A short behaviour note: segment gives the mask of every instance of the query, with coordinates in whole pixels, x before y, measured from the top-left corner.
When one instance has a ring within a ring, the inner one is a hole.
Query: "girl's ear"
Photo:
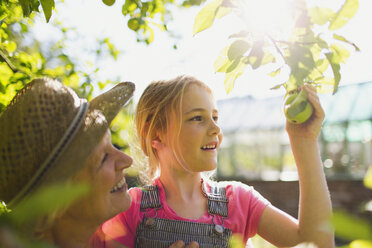
[[[156,136],[151,142],[151,144],[154,149],[158,150],[162,147],[164,146],[164,145],[161,140],[159,136]]]

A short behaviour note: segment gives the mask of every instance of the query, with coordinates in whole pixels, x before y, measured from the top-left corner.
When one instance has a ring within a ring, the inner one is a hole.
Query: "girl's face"
[[[181,123],[179,137],[177,134],[170,132],[170,139],[177,137],[176,146],[179,150],[179,156],[188,170],[195,172],[209,171],[215,169],[217,165],[217,151],[222,140],[222,132],[217,124],[218,118],[218,113],[215,101],[211,93],[203,87],[196,84],[191,84],[186,90],[183,97],[182,110],[180,114],[181,118]]]
[[[85,182],[89,184],[91,188],[89,195],[88,195],[76,203],[69,211],[76,218],[90,219],[93,221],[99,221],[103,222],[119,213],[128,209],[131,203],[131,198],[127,191],[127,186],[124,175],[123,170],[131,166],[132,162],[132,158],[114,147],[111,142],[111,138],[110,131],[107,131],[102,140],[97,146],[90,156],[90,157],[83,170],[73,179],[77,182]]]

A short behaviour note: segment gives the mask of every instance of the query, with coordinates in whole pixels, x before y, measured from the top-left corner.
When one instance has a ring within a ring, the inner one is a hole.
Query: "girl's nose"
[[[221,133],[221,130],[217,123],[213,120],[212,119],[209,131],[210,136],[211,135],[217,135]]]

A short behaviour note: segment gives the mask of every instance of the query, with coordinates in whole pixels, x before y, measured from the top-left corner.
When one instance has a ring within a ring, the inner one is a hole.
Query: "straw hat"
[[[111,122],[123,106],[131,97],[135,88],[133,83],[127,82],[118,84],[113,88],[95,98],[89,103],[84,99],[80,99],[74,91],[55,80],[47,78],[42,78],[34,80],[25,86],[15,97],[0,117],[0,199],[8,203],[12,206],[16,204],[31,192],[48,183],[62,181],[68,179],[81,169],[90,154],[103,137]]]

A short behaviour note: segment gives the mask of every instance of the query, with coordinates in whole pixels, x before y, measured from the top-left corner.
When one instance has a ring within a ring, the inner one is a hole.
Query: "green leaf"
[[[342,210],[338,210],[333,213],[332,222],[334,226],[335,230],[335,236],[348,240],[364,239],[365,240],[372,240],[372,228],[369,222],[363,219],[360,219],[349,214]]]
[[[269,76],[274,77],[278,75],[280,73],[281,69],[282,68],[279,68],[273,71],[268,74]],[[280,86],[283,84],[278,85]]]
[[[251,65],[253,69],[257,69],[261,64],[264,56],[263,45],[264,45],[264,41],[263,40],[259,40],[254,43],[252,48],[245,62]]]
[[[225,16],[231,12],[232,10],[231,8],[220,6],[217,11],[216,18],[221,18]]]
[[[40,0],[43,10],[46,20],[46,22],[49,22],[50,18],[52,14],[52,10],[55,6],[55,4],[54,0]]]
[[[368,169],[368,170],[364,178],[363,182],[365,186],[366,187],[372,189],[372,167],[371,165]]]
[[[284,83],[280,83],[282,84],[278,84],[270,88],[271,90],[275,90],[280,88],[281,87],[285,87]]]
[[[193,35],[194,35],[210,27],[213,23],[217,13],[218,9],[221,5],[222,4],[222,0],[216,0],[214,1],[209,3],[202,8],[200,12],[196,16],[193,28]]]
[[[335,34],[334,33],[333,38],[347,43],[351,45],[355,48],[356,51],[360,51],[359,47],[354,43],[349,41],[345,38],[342,36]]]
[[[248,37],[249,33],[248,31],[244,30],[243,30],[239,32],[234,34],[232,34],[227,38],[244,38]]]
[[[30,1],[28,0],[19,0],[19,2],[22,8],[23,14],[26,17],[28,17],[31,13],[32,10]]]
[[[226,72],[224,84],[226,93],[228,93],[233,89],[235,81],[244,71],[246,68],[247,64],[240,61],[236,67],[231,71],[227,73]]]
[[[316,6],[318,7],[309,8],[308,13],[311,19],[311,22],[319,25],[323,25],[331,20],[336,14],[334,11],[328,8],[320,7]]]
[[[337,57],[331,52],[325,54],[327,58],[331,65],[332,70],[334,75],[334,83],[335,81],[333,93],[334,94],[336,93],[338,89],[338,85],[340,81],[341,77],[340,70],[340,64],[336,62],[334,58]]]
[[[330,48],[333,53],[334,58],[332,59],[337,63],[346,63],[349,56],[350,56],[350,52],[343,46],[339,44],[332,44],[330,47]]]
[[[349,246],[351,248],[372,248],[372,241],[362,240],[355,240],[351,242]]]
[[[227,72],[233,70],[236,66],[236,60],[240,60],[240,58],[235,60],[229,60],[227,53],[230,48],[230,45],[229,45],[222,50],[217,58],[214,63],[214,68],[216,72]]]
[[[316,66],[311,72],[308,76],[309,80],[313,80],[313,81],[324,77],[323,74],[325,72],[329,65],[329,61],[326,59],[320,59],[315,62]]]
[[[316,84],[317,92],[323,94],[327,93],[331,93],[334,91],[334,87],[335,83],[334,78],[330,77],[321,77],[313,79],[314,83]]]
[[[229,60],[233,60],[244,55],[245,52],[250,48],[250,44],[247,42],[243,40],[235,40],[230,46],[227,53]]]
[[[286,92],[291,92],[289,91],[296,90],[298,88],[297,84],[297,80],[295,76],[291,73],[289,77],[289,79],[287,83],[285,84]]]
[[[346,24],[356,13],[358,9],[359,5],[359,1],[357,0],[346,0],[345,4],[342,7],[336,14],[336,15],[332,21],[331,22],[329,28],[331,30],[335,30],[340,28]]]
[[[36,192],[30,196],[18,205],[13,209],[11,217],[15,223],[20,224],[26,223],[40,217],[52,212],[57,211],[66,207],[72,203],[80,197],[89,192],[89,188],[88,185],[84,184],[67,185],[66,183],[58,183],[41,189]]]

